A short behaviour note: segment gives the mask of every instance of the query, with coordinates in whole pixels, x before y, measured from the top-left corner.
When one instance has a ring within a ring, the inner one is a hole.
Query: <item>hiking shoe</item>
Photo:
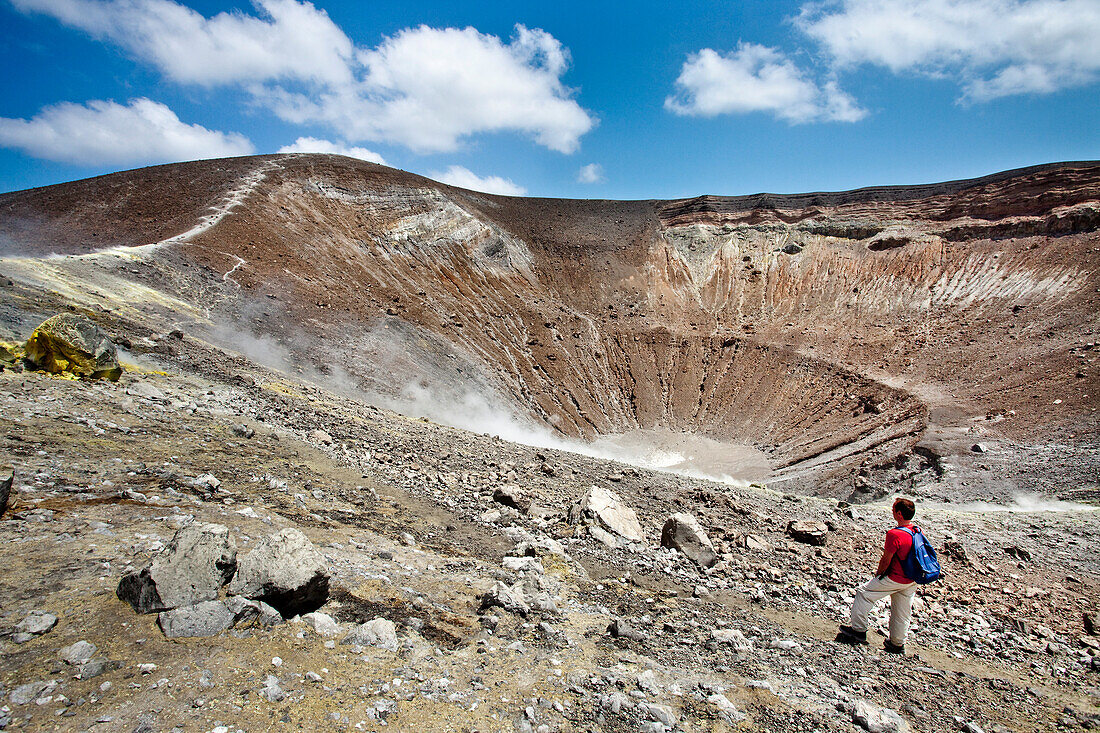
[[[888,639],[885,639],[883,647],[884,651],[895,654],[904,654],[905,650],[904,645],[897,645],[892,642]]]
[[[851,627],[846,625],[841,625],[836,640],[837,641],[854,645],[864,645],[868,643],[866,637],[866,631],[858,631]]]

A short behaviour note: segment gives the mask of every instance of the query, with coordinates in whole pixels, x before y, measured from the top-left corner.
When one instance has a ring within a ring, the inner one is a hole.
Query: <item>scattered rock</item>
[[[511,612],[526,615],[531,609],[520,593],[501,582],[497,581],[490,590],[483,594],[481,598],[481,606],[482,610],[494,607],[499,607]]]
[[[27,639],[44,634],[52,630],[56,626],[58,619],[56,615],[43,611],[37,610],[33,610],[21,621],[15,627],[15,636],[13,636],[13,640],[20,641],[14,637],[20,635],[26,635]]]
[[[882,708],[865,701],[860,700],[855,703],[852,713],[852,721],[870,733],[909,733],[910,727],[906,721],[896,712],[887,708]]]
[[[529,496],[518,487],[513,485],[504,485],[494,490],[493,496],[493,500],[500,504],[510,507],[525,513],[530,510],[532,502]]]
[[[95,644],[82,640],[62,648],[59,652],[59,657],[64,661],[70,664],[75,665],[81,664],[88,661],[94,656],[96,649]]]
[[[209,472],[198,476],[190,480],[190,485],[208,493],[216,492],[221,487],[221,481]]]
[[[1026,562],[1031,560],[1031,556],[1030,552],[1017,546],[1010,546],[1004,548],[1005,553],[1018,560]]]
[[[677,513],[669,517],[662,528],[661,541],[661,546],[677,549],[704,569],[714,566],[717,562],[718,558],[713,545],[705,531],[694,516],[686,513]]]
[[[247,439],[252,438],[255,434],[255,430],[243,424],[234,424],[232,427],[232,433],[238,437]]]
[[[51,691],[56,687],[57,683],[53,681],[37,681],[18,686],[12,690],[10,697],[12,703],[18,705],[24,705],[28,704]]]
[[[818,546],[824,546],[829,529],[825,522],[814,521],[792,521],[788,523],[786,530],[788,535],[798,542]]]
[[[194,523],[180,529],[165,549],[140,571],[127,574],[120,580],[116,593],[120,599],[129,603],[139,613],[151,613],[191,605],[216,598],[219,590],[233,575],[236,568],[236,546],[229,534],[228,528],[220,524]]]
[[[327,614],[319,612],[311,612],[302,616],[302,620],[309,624],[314,630],[318,634],[324,637],[332,637],[337,636],[340,632],[340,626],[332,617]]]
[[[259,693],[262,699],[272,703],[283,701],[286,697],[286,693],[282,688],[276,675],[267,675],[264,686],[260,689]]]
[[[627,506],[616,493],[603,487],[593,486],[571,512],[571,517],[577,520],[584,519],[598,523],[600,527],[630,541],[644,541],[644,533],[633,509]]]
[[[286,618],[315,610],[328,601],[329,575],[323,558],[305,535],[298,529],[288,528],[264,538],[239,562],[237,573],[227,588],[230,594],[262,601],[275,608]]]
[[[355,644],[361,646],[371,646],[394,652],[399,649],[395,623],[387,619],[379,617],[355,627],[343,640],[343,644]]]
[[[623,638],[641,642],[647,640],[647,635],[625,620],[621,619],[615,619],[608,627],[608,631],[613,638]]]
[[[70,313],[62,313],[49,318],[37,327],[24,346],[25,360],[33,368],[55,374],[66,373],[81,377],[117,381],[122,373],[114,343],[87,317]]]

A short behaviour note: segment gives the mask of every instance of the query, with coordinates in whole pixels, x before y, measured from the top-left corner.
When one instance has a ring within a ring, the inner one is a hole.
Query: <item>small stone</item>
[[[852,721],[870,733],[909,733],[911,729],[907,722],[896,712],[887,708],[882,708],[865,701],[860,700],[855,703],[852,713]]]
[[[570,514],[579,518],[586,518],[599,524],[604,529],[627,540],[634,541],[644,541],[644,533],[633,509],[627,506],[615,492],[602,487],[593,486]]]
[[[138,665],[138,671],[143,675],[147,675],[151,674],[157,670],[158,666],[153,663],[143,663]]]
[[[608,627],[608,631],[613,638],[624,638],[640,642],[645,641],[647,637],[645,633],[635,627],[628,622],[622,619],[615,619]]]
[[[342,640],[341,644],[353,644],[361,646],[371,646],[394,652],[398,651],[399,645],[396,632],[396,625],[390,620],[379,617],[357,626]]]
[[[316,429],[309,432],[308,436],[310,440],[325,445],[331,445],[335,443],[335,441],[331,435],[324,431],[319,429]]]
[[[286,698],[286,694],[275,675],[267,675],[264,686],[260,690],[260,696],[265,700],[272,703],[279,702]]]
[[[514,485],[504,485],[494,490],[493,496],[493,500],[498,503],[515,509],[521,512],[525,513],[530,510],[532,502],[530,497],[518,487]]]
[[[340,626],[330,615],[319,612],[311,612],[302,616],[302,620],[311,625],[315,632],[324,637],[330,637],[337,636],[340,632]]]
[[[95,644],[82,640],[63,648],[59,652],[60,658],[66,662],[73,665],[79,665],[90,660],[95,653],[96,649]]]
[[[786,527],[787,534],[797,541],[803,543],[817,546],[821,546],[825,544],[827,535],[829,531],[828,527],[825,523],[816,521],[790,521]]]
[[[39,635],[44,634],[52,630],[59,620],[56,615],[43,611],[33,610],[21,621],[16,625],[15,630],[18,632],[33,635]]]
[[[988,452],[989,448],[987,444],[983,443],[976,443],[971,446],[970,450],[975,453],[983,454]]]
[[[18,686],[12,690],[10,697],[12,703],[18,705],[27,705],[55,687],[55,683],[38,681]]]

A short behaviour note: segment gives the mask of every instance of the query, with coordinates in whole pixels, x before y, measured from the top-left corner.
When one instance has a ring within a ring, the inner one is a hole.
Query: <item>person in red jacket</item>
[[[852,605],[849,624],[841,625],[837,640],[848,644],[865,644],[869,613],[877,602],[889,596],[891,600],[889,627],[889,637],[884,643],[885,652],[904,653],[904,645],[910,624],[912,604],[917,584],[905,574],[901,561],[911,552],[913,543],[912,535],[902,527],[912,527],[912,520],[915,515],[915,503],[909,499],[898,498],[892,506],[893,517],[898,525],[886,533],[885,545],[874,577],[858,588]]]

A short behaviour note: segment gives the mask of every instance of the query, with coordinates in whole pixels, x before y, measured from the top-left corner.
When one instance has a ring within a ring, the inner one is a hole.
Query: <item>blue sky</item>
[[[1100,0],[833,0],[829,2],[554,2],[309,2],[270,0],[239,4],[166,0],[0,0],[0,62],[7,71],[0,83],[0,190],[9,191],[163,162],[290,149],[345,152],[472,188],[525,195],[621,199],[828,190],[966,178],[1037,163],[1100,158]]]

